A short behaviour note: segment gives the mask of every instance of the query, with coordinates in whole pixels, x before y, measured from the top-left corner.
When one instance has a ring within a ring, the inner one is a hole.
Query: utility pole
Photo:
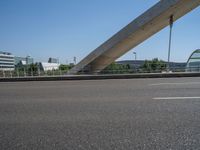
[[[170,31],[169,38],[169,42],[168,55],[168,59],[167,70],[169,73],[170,69],[170,63],[171,49],[172,37],[172,33],[174,18],[172,14],[170,17],[169,23],[170,25]]]

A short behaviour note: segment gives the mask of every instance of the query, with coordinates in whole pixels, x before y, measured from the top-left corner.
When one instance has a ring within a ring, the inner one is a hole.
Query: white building
[[[15,69],[14,60],[14,55],[10,54],[12,53],[5,52],[1,52],[0,50],[0,70],[3,71],[13,71]]]
[[[60,64],[56,63],[50,63],[44,62],[40,62],[39,65],[40,70],[46,71],[50,71],[59,69]]]

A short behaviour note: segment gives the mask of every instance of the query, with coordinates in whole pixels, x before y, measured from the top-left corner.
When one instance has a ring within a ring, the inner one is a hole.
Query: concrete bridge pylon
[[[99,72],[109,65],[121,56],[147,39],[164,28],[169,25],[169,18],[173,15],[174,22],[200,5],[200,0],[161,0],[148,10],[138,17],[125,27],[105,42],[93,51],[81,61],[73,68],[69,72],[69,74],[76,74],[80,72],[93,73]]]

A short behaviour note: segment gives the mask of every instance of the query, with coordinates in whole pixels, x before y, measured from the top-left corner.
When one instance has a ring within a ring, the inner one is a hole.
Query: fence
[[[124,68],[124,69],[117,70],[113,70],[109,69],[110,70],[104,70],[99,73],[104,74],[120,74],[131,73],[129,74],[136,73],[158,73],[173,72],[192,72],[192,69],[188,69],[184,67],[170,67],[170,71],[168,70],[167,72],[167,69],[150,69],[152,68],[148,69],[142,68],[128,69]],[[200,68],[197,69],[196,67],[196,70],[199,70],[200,73]]]
[[[17,70],[11,71],[1,71],[0,69],[0,78],[6,78],[21,77],[42,76],[66,76],[68,71],[59,70],[45,71],[38,70],[36,71],[27,71],[29,70],[20,71],[16,69]],[[126,74],[151,73],[165,73],[169,71],[163,70],[152,70],[142,69],[138,68],[140,69],[122,69],[116,70],[112,69],[100,71],[98,71],[94,74]],[[200,72],[200,67],[191,67],[187,68],[173,67],[174,68],[170,68],[170,72]],[[80,72],[79,75],[88,74],[92,74],[94,73],[84,72]]]
[[[24,77],[39,76],[60,76],[67,75],[67,71],[60,70],[44,71],[36,70],[38,71],[30,71],[26,70],[22,71],[17,70],[11,71],[6,71],[0,70],[0,78],[5,78],[20,77]]]

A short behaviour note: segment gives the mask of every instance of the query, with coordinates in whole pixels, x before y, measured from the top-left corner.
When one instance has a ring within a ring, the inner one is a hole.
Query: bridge
[[[95,73],[99,72],[109,65],[121,56],[144,41],[170,24],[170,19],[173,15],[173,21],[177,20],[194,9],[200,5],[200,0],[161,0],[156,4],[125,27],[92,52],[69,71],[69,74],[76,74],[80,72],[91,73]]]

